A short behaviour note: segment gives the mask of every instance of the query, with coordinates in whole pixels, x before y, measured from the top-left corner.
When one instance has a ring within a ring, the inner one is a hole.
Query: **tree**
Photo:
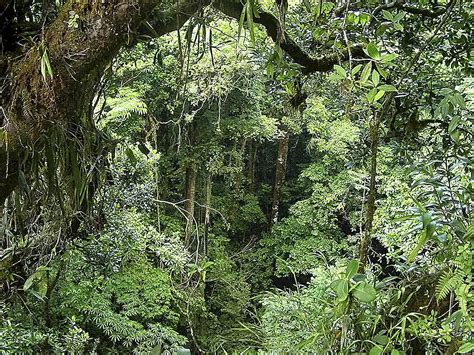
[[[21,49],[17,41],[23,34],[19,19],[27,19],[31,4],[25,3],[23,7],[13,7],[13,1],[4,1],[1,5],[4,32],[9,35],[2,38],[4,48],[8,50],[1,55],[1,66],[3,79],[1,120],[5,147],[0,154],[0,183],[3,187],[0,194],[0,200],[4,200],[17,185],[18,172],[29,158],[24,149],[24,145],[35,146],[34,150],[41,150],[42,141],[47,138],[50,128],[61,127],[67,131],[76,126],[81,126],[80,119],[86,113],[101,75],[107,65],[120,49],[135,42],[141,35],[157,37],[180,28],[189,18],[210,1],[166,2],[146,0],[137,2],[123,1],[89,4],[84,2],[68,1],[57,9],[42,8],[39,18],[35,17],[25,23],[28,29],[37,28],[38,40],[28,46],[25,53],[18,56]],[[311,58],[288,36],[278,44],[297,62],[305,67],[307,72],[330,70],[338,58],[334,56],[323,58]],[[215,1],[213,6],[231,17],[239,18],[243,8],[240,1]],[[263,11],[255,21],[264,25],[272,38],[277,41],[278,23],[277,17]],[[360,53],[359,47],[355,52]]]

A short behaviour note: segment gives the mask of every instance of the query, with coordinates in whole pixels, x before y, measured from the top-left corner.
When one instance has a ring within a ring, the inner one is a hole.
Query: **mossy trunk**
[[[208,253],[208,247],[209,233],[211,222],[211,207],[212,185],[212,176],[209,171],[206,181],[206,203],[205,210],[204,229],[204,233],[202,247],[202,255],[207,257]]]
[[[283,137],[279,139],[278,146],[278,152],[275,171],[275,177],[273,189],[272,203],[270,221],[270,229],[279,219],[280,206],[282,197],[282,191],[284,183],[286,170],[287,161],[289,144],[289,133],[285,132]]]
[[[195,220],[194,214],[195,204],[196,182],[196,164],[193,162],[188,165],[186,169],[185,195],[185,212],[186,216],[185,239],[185,245],[189,247],[192,242],[192,235],[194,230]]]
[[[30,48],[26,54],[18,61],[10,61],[6,70],[7,84],[1,96],[0,125],[1,129],[0,144],[0,201],[3,201],[16,186],[18,169],[29,160],[29,152],[38,151],[51,128],[68,130],[69,126],[80,124],[80,120],[93,94],[93,88],[104,68],[123,46],[129,43],[140,23],[161,1],[155,0],[136,0],[92,1],[80,0],[66,3],[57,17],[47,28],[40,41]],[[50,62],[52,74],[41,70],[42,63]],[[70,23],[71,12],[78,15],[77,21]]]
[[[379,141],[380,118],[381,114],[377,114],[374,118],[370,125],[369,133],[370,135],[370,152],[371,156],[369,189],[366,210],[366,215],[365,228],[361,240],[359,251],[359,272],[363,274],[367,263],[368,255],[372,233],[374,216],[376,209],[376,199],[377,185],[376,187],[377,179],[377,161]]]

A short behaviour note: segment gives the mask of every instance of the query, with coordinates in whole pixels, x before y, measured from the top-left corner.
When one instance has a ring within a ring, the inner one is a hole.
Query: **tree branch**
[[[341,54],[336,53],[320,57],[313,57],[306,52],[286,33],[282,36],[278,36],[280,29],[280,22],[273,14],[261,11],[258,17],[254,17],[254,22],[264,26],[269,36],[276,43],[286,52],[293,61],[303,67],[302,71],[306,74],[317,72],[326,72],[332,70],[335,64],[348,60],[350,51],[346,50]],[[240,0],[217,0],[213,2],[212,6],[231,18],[239,19],[243,9],[243,6]],[[362,57],[366,57],[361,45],[356,45],[350,49],[352,58]]]

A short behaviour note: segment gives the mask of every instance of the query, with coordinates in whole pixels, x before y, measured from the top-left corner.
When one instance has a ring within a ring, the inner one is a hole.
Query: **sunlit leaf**
[[[354,259],[350,261],[346,268],[346,275],[348,278],[349,279],[353,277],[357,272],[359,267],[359,263],[358,260]]]
[[[343,301],[344,300],[348,297],[349,287],[348,281],[344,279],[340,279],[333,281],[330,286],[331,288],[336,294],[339,301]]]
[[[367,46],[367,53],[371,58],[376,60],[380,59],[380,53],[377,47],[374,43],[370,42]]]
[[[382,90],[386,92],[396,92],[397,90],[397,88],[395,86],[391,85],[382,85],[377,88],[380,90]]]
[[[361,74],[360,81],[363,84],[367,81],[371,73],[372,67],[372,62],[368,62],[365,66]]]
[[[363,281],[364,282],[361,282],[356,286],[352,292],[354,296],[355,297],[362,302],[366,303],[370,303],[376,299],[376,291],[374,287]]]

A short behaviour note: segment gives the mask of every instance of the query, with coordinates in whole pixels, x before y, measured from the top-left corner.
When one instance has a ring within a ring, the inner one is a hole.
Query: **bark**
[[[251,141],[250,144],[249,153],[248,168],[248,172],[249,188],[250,192],[255,192],[256,182],[255,169],[256,165],[258,146],[258,142],[254,141]]]
[[[272,203],[270,223],[270,229],[279,219],[279,210],[281,202],[282,194],[282,189],[284,184],[286,169],[288,153],[289,143],[289,133],[285,132],[283,137],[279,139],[278,146],[278,154],[276,163],[275,176],[273,191]]]
[[[185,245],[190,247],[191,243],[191,239],[193,231],[194,221],[195,198],[196,186],[196,165],[194,162],[190,162],[186,169],[185,195],[185,210],[186,216],[185,239]]]
[[[204,7],[210,4],[212,0],[179,0],[169,7],[164,9],[160,8],[156,8],[143,24],[139,27],[139,34],[151,37],[158,37],[177,30],[181,28],[190,18]]]
[[[205,210],[204,231],[203,242],[202,247],[203,255],[207,257],[208,251],[208,241],[210,225],[211,221],[210,217],[211,217],[211,207],[212,185],[212,176],[209,172],[207,177],[206,184],[206,203]]]
[[[374,119],[370,127],[371,147],[371,172],[369,194],[367,204],[367,213],[365,233],[364,234],[361,241],[359,256],[359,272],[363,272],[367,262],[368,252],[371,240],[371,236],[373,224],[373,220],[376,208],[375,204],[376,196],[376,184],[377,152],[380,132],[379,131],[382,118],[395,98],[395,94],[391,91],[385,98],[381,108],[376,114],[374,112]],[[445,23],[446,20],[449,16],[456,2],[455,0],[451,0],[447,5],[442,19],[436,28],[420,50],[414,56],[403,74],[398,80],[397,86],[399,86],[416,63],[429,44],[439,32]]]
[[[370,179],[366,210],[366,218],[365,229],[361,241],[359,255],[359,272],[363,274],[367,262],[373,226],[373,221],[376,208],[375,204],[376,200],[376,193],[377,161],[379,138],[380,114],[377,114],[370,127],[370,150],[371,156]]]
[[[195,206],[196,182],[197,170],[197,166],[195,161],[193,158],[192,149],[196,143],[196,130],[195,123],[194,121],[189,124],[187,138],[188,136],[188,147],[190,151],[190,158],[191,160],[186,163],[185,190],[185,207],[186,220],[185,235],[185,246],[190,247],[192,242],[191,238],[193,233],[195,221],[195,212],[194,214]]]
[[[242,138],[241,142],[240,151],[240,160],[238,160],[240,170],[236,178],[235,186],[235,190],[237,195],[240,195],[241,191],[243,177],[245,169],[245,165],[244,161],[245,151],[247,140],[246,138]]]

